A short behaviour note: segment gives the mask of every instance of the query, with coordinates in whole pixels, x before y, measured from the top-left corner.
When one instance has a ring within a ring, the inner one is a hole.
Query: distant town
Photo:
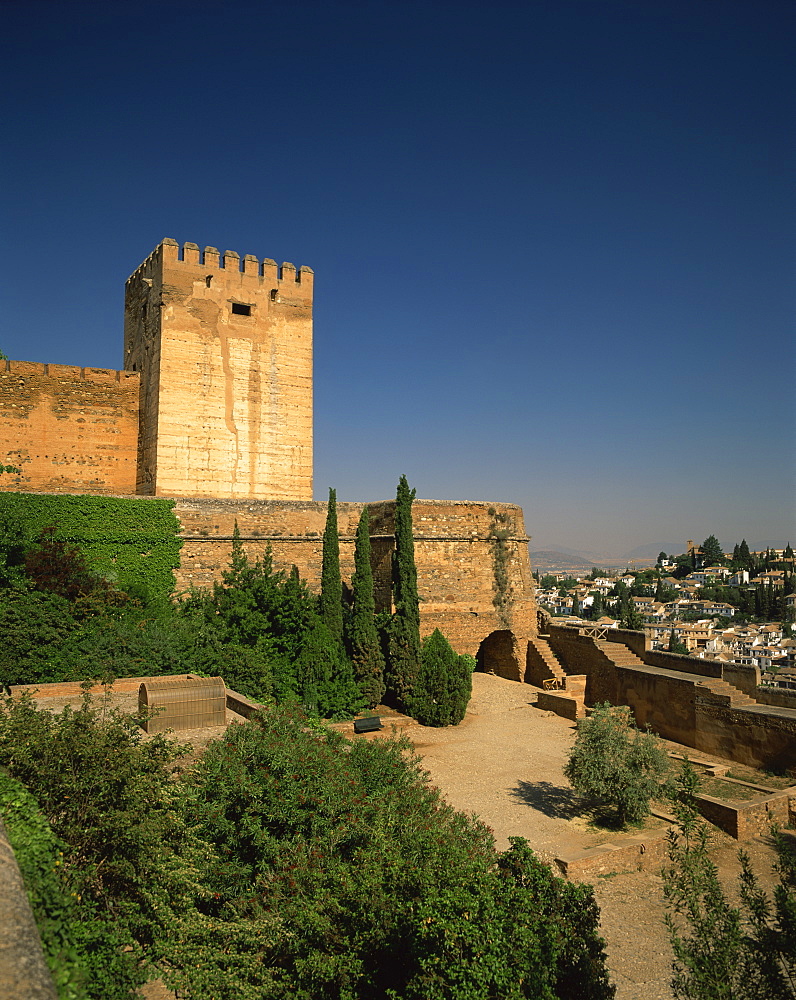
[[[586,575],[555,571],[536,573],[538,604],[561,624],[644,630],[648,647],[705,659],[759,667],[764,685],[796,689],[796,639],[792,633],[796,615],[796,569],[792,547],[750,551],[745,540],[735,545],[732,552],[724,552],[715,536],[709,536],[700,546],[689,540],[683,554],[660,552],[653,568],[606,571],[595,567]]]

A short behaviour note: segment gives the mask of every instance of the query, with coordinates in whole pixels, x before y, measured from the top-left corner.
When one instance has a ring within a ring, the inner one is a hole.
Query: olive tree
[[[629,821],[637,821],[648,815],[650,800],[658,790],[668,766],[667,756],[659,738],[650,731],[640,731],[636,726],[627,707],[614,708],[607,702],[596,705],[590,717],[579,721],[575,740],[564,773],[578,793],[601,800],[615,809],[616,819],[622,827]]]

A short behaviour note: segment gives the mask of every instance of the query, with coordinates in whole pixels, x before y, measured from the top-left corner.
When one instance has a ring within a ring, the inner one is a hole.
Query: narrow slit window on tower
[[[251,316],[252,305],[233,302],[231,305],[231,310],[233,314],[247,316]]]

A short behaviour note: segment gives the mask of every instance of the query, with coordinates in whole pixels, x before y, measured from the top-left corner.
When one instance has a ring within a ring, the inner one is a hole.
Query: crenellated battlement
[[[186,241],[182,246],[173,238],[164,238],[129,278],[128,282],[148,276],[159,263],[164,266],[179,265],[193,266],[206,270],[211,269],[258,278],[267,283],[287,282],[304,286],[307,292],[311,292],[314,275],[313,269],[307,266],[296,267],[293,263],[284,262],[280,267],[275,260],[268,258],[260,259],[254,255],[249,254],[242,256],[235,251],[225,250],[222,255],[216,247],[208,246],[201,250],[198,244]]]
[[[0,360],[0,377],[6,375],[17,376],[21,378],[27,378],[39,376],[57,380],[78,380],[97,383],[124,382],[138,381],[140,377],[138,372],[87,367],[71,366],[48,363],[41,363],[12,360]]]

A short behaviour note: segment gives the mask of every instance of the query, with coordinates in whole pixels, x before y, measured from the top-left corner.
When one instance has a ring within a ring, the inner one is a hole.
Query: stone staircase
[[[532,665],[533,669],[526,672],[534,677],[533,683],[541,687],[563,689],[566,683],[566,674],[545,636],[539,636],[529,641],[529,657],[534,661]]]
[[[702,677],[696,686],[702,692],[729,698],[731,707],[735,708],[758,704],[756,700],[722,679],[709,677]]]
[[[713,695],[729,699],[730,706],[734,708],[757,704],[755,700],[727,682],[722,679],[697,675],[693,675],[697,679],[695,686],[702,694]],[[605,656],[618,666],[631,667],[646,666],[643,660],[624,645],[603,640],[595,640],[595,645],[603,652]]]
[[[610,660],[618,666],[637,667],[645,667],[646,665],[642,659],[635,654],[626,646],[620,643],[609,642],[605,640],[595,639],[595,646]]]

